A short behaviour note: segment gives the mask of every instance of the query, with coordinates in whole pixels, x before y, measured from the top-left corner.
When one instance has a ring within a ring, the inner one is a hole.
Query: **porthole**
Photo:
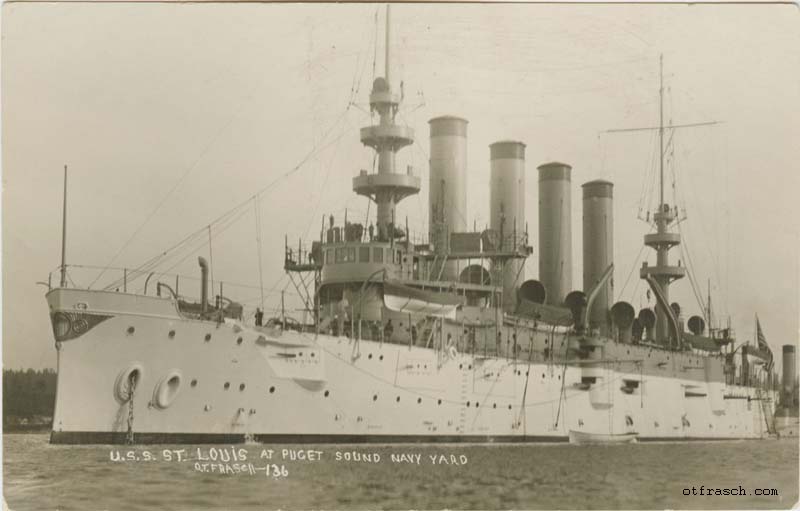
[[[242,391],[245,389],[245,384],[243,383],[241,383],[239,387],[239,390]]]
[[[275,392],[275,388],[276,387],[272,386],[269,389],[270,394]]]
[[[226,389],[226,390],[230,388],[230,384],[229,382],[225,382],[224,385],[224,389]]]
[[[324,393],[324,397],[328,397],[330,393],[329,394],[329,390],[326,390]]]
[[[315,353],[313,352],[312,351],[310,355],[312,358],[315,357]]]
[[[170,339],[174,338],[176,334],[175,330],[170,330],[168,334],[168,336]]]
[[[127,334],[129,335],[133,335],[135,331],[135,327],[131,326],[129,326],[127,330]]]
[[[209,333],[207,333],[204,338],[206,342],[210,341],[211,339],[211,334]]]
[[[376,401],[378,397],[376,393],[374,396],[373,394],[373,401]]]
[[[379,357],[379,360],[383,360],[384,358],[383,354],[382,356],[381,354]]]
[[[508,408],[510,411],[512,408],[512,407],[509,403]]]
[[[237,345],[241,345],[243,341],[243,338],[242,337],[238,337],[236,341]]]
[[[372,355],[371,352],[368,356],[368,359],[372,359]]]
[[[438,403],[436,404],[440,405],[442,404],[442,400],[440,399],[438,399]]]
[[[544,379],[545,378],[545,374],[543,372],[542,374],[542,378]]]
[[[196,381],[198,380],[194,379],[190,382],[191,387],[196,387],[198,382]]]
[[[479,407],[479,402],[476,402],[475,405],[476,408]]]
[[[398,395],[396,398],[396,402],[399,402],[400,401],[400,397]]]
[[[463,364],[459,364],[459,369],[463,369]]]
[[[417,404],[421,404],[422,400],[421,398],[418,398],[417,402],[419,403]]]
[[[495,402],[493,405],[494,410],[495,409],[497,408],[497,404]]]
[[[472,369],[472,365],[470,364],[468,367],[468,369],[472,370],[470,369]]]
[[[466,407],[470,407],[470,403],[469,400],[466,404]]]

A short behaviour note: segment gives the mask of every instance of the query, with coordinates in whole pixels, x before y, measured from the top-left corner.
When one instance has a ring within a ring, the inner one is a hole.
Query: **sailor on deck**
[[[391,339],[394,329],[391,318],[390,318],[387,323],[384,327],[384,341],[389,342],[391,342]]]

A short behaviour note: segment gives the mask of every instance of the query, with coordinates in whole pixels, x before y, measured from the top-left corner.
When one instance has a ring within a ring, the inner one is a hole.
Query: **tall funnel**
[[[435,117],[429,121],[430,129],[429,232],[436,251],[443,254],[449,252],[449,238],[451,232],[465,232],[467,228],[466,192],[467,150],[467,120],[451,116]],[[441,276],[446,280],[459,280],[457,262],[447,262]]]
[[[500,141],[490,145],[490,165],[491,169],[490,188],[490,228],[498,237],[498,249],[509,251],[520,243],[520,238],[525,231],[525,177],[524,173],[525,161],[525,144],[517,141]],[[516,307],[516,290],[525,279],[521,271],[522,261],[515,259],[509,259],[502,265],[503,299],[503,309],[508,312],[513,312]]]
[[[571,198],[571,166],[563,163],[553,162],[539,166],[539,276],[546,289],[548,304],[561,305],[572,287]]]
[[[785,344],[782,349],[782,390],[781,394],[782,404],[785,406],[791,406],[792,404],[794,384],[796,377],[796,369],[795,346],[790,344]]]
[[[583,289],[588,292],[600,279],[606,270],[613,262],[613,183],[603,180],[593,180],[582,185],[583,193]],[[599,292],[593,304],[589,320],[590,328],[598,329],[604,334],[608,333],[608,310],[613,300],[613,274]]]

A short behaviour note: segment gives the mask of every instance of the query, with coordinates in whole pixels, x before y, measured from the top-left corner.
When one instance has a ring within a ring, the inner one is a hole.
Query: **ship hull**
[[[257,330],[235,321],[218,322],[184,318],[172,300],[119,293],[65,289],[57,289],[47,294],[51,312],[69,312],[73,320],[92,327],[73,338],[58,342],[58,385],[51,443],[219,443],[262,442],[267,443],[568,442],[570,431],[615,435],[637,431],[639,441],[753,439],[766,436],[765,407],[759,402],[755,389],[643,371],[641,365],[600,364],[592,367],[489,356],[288,331]],[[125,384],[133,371],[137,377],[131,404]],[[585,377],[590,371],[596,382],[587,388]],[[629,381],[638,381],[637,389],[622,388]]]

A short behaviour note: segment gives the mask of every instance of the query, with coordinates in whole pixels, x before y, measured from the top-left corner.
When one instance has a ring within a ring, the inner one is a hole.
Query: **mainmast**
[[[657,257],[656,266],[649,266],[645,264],[640,271],[640,277],[644,279],[652,276],[660,290],[664,302],[659,301],[656,307],[656,340],[663,342],[669,339],[668,318],[669,313],[666,309],[669,305],[669,287],[671,282],[682,278],[685,274],[685,268],[678,266],[671,266],[669,260],[669,250],[681,243],[681,237],[679,233],[670,232],[669,227],[677,218],[677,208],[672,208],[665,202],[664,191],[664,133],[665,129],[663,115],[663,54],[659,60],[660,68],[659,107],[659,204],[653,216],[656,227],[656,233],[644,235],[644,244],[656,250]]]
[[[420,188],[420,179],[412,174],[411,166],[406,173],[395,172],[396,152],[414,142],[414,136],[412,128],[395,124],[395,119],[400,103],[400,97],[392,92],[390,61],[391,36],[390,27],[390,6],[387,5],[386,14],[385,72],[383,77],[375,77],[370,97],[371,112],[377,112],[380,118],[379,124],[361,128],[361,140],[363,144],[374,149],[378,156],[378,173],[370,174],[365,170],[361,170],[360,175],[353,179],[353,190],[360,195],[365,195],[377,204],[377,234],[380,241],[389,241],[395,237],[395,206],[402,198],[418,193]]]
[[[660,189],[659,209],[663,208],[664,202],[664,148],[663,144],[664,138],[663,107],[663,55],[660,55],[659,64],[659,76],[660,80],[659,95],[659,134],[660,156],[659,160],[660,182]]]

